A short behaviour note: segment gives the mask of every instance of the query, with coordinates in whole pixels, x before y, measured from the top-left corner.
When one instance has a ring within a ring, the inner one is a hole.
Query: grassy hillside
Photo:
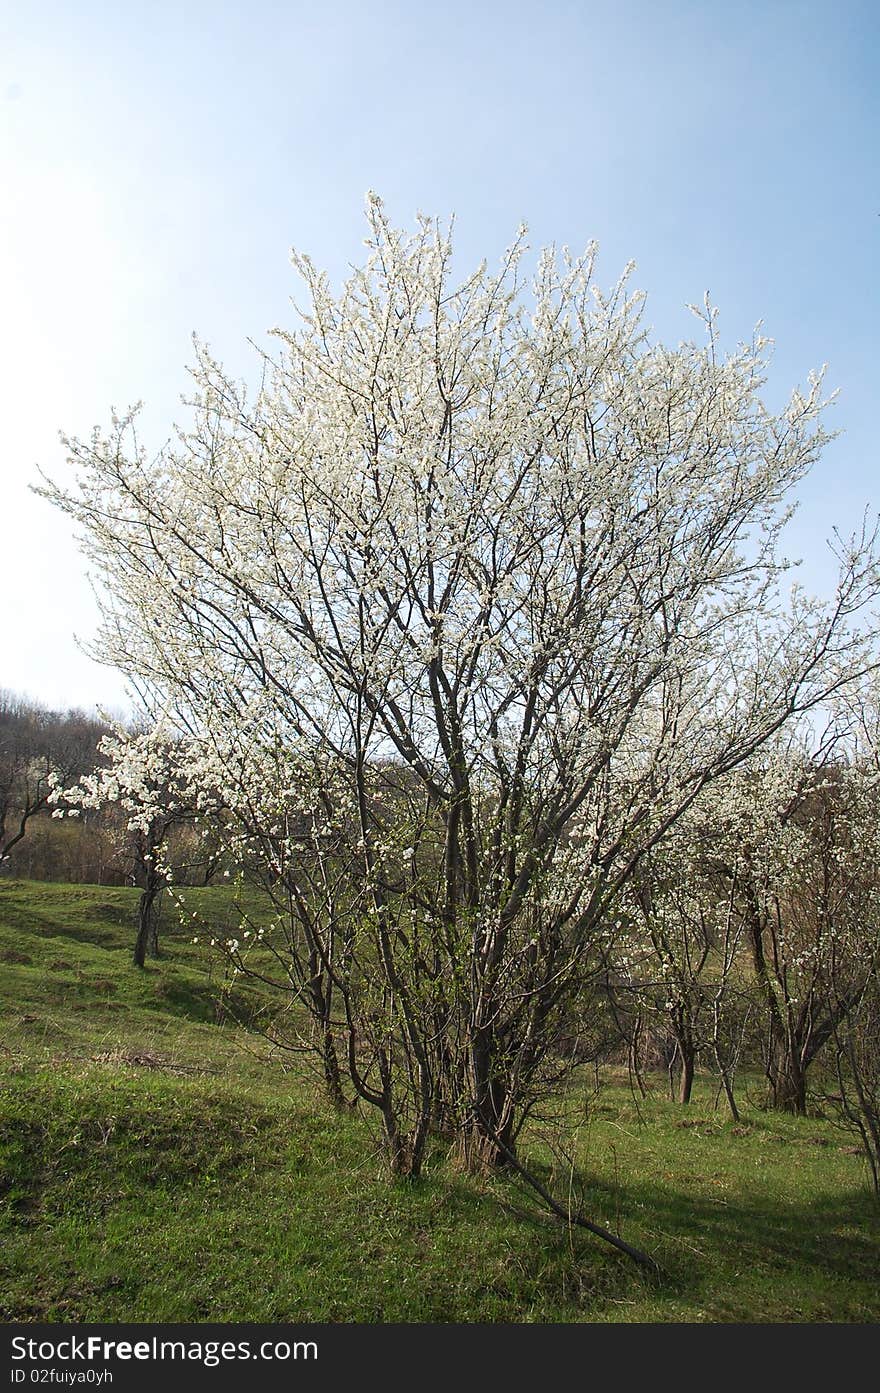
[[[516,1182],[475,1180],[454,1172],[438,1155],[422,1183],[389,1184],[368,1118],[331,1116],[298,1057],[283,1068],[259,1036],[235,1027],[217,1006],[217,967],[180,931],[165,935],[163,959],[140,973],[130,965],[135,891],[0,881],[0,1317],[6,1320],[507,1321],[877,1320],[880,1316],[880,1214],[868,1191],[864,1164],[849,1140],[821,1118],[784,1119],[745,1101],[742,1122],[732,1127],[704,1080],[689,1110],[668,1103],[660,1089],[637,1109],[627,1090],[611,1081],[589,1105],[579,1132],[576,1155],[589,1213],[654,1255],[664,1272],[657,1282],[587,1235],[545,1220]],[[198,891],[198,909],[219,927],[235,923],[230,891]],[[537,1128],[525,1144],[531,1160],[563,1195],[572,1177],[556,1174]]]

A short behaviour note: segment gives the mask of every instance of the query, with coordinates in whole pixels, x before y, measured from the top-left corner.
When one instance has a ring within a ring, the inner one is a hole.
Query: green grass
[[[864,1164],[849,1140],[823,1119],[774,1116],[744,1098],[741,1125],[729,1123],[704,1079],[689,1110],[668,1102],[660,1088],[637,1108],[627,1090],[611,1080],[590,1103],[577,1134],[576,1161],[586,1212],[657,1258],[663,1275],[655,1280],[588,1235],[545,1220],[519,1184],[506,1178],[482,1181],[457,1173],[437,1154],[418,1185],[387,1180],[369,1117],[331,1115],[305,1069],[281,1067],[261,1038],[216,1018],[217,968],[179,931],[165,935],[162,960],[140,973],[130,964],[135,891],[0,881],[0,1319],[34,1321],[876,1321],[880,1316],[880,1211],[869,1194]],[[560,1197],[572,1180],[546,1148],[537,1124],[523,1148]],[[198,891],[193,903],[219,930],[236,922],[231,891]]]

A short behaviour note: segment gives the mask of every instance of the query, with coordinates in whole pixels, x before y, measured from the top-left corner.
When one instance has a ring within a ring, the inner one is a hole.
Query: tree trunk
[[[678,1083],[678,1102],[683,1105],[690,1104],[695,1071],[695,1053],[690,1042],[679,1041],[680,1065],[680,1071]]]
[[[770,1101],[773,1108],[792,1114],[802,1116],[807,1114],[805,1073],[797,1059],[784,1046],[779,1051],[771,1055],[767,1072],[770,1085]]]
[[[795,1053],[796,1037],[777,998],[778,977],[776,985],[769,969],[764,949],[764,920],[757,905],[753,903],[748,924],[749,939],[756,976],[767,1007],[769,1028],[765,1071],[770,1085],[770,1106],[776,1109],[798,1115],[806,1115],[806,1104],[804,1068]]]
[[[309,984],[310,1010],[320,1036],[320,1056],[328,1099],[334,1108],[342,1110],[352,1106],[346,1098],[342,1086],[342,1075],[332,1025],[332,1002],[333,998],[332,983],[321,962],[320,956],[314,948],[310,949],[309,962],[311,973]]]
[[[140,897],[137,914],[137,932],[133,958],[135,965],[141,968],[145,967],[145,960],[147,956],[154,959],[159,957],[158,936],[158,900],[161,888],[160,878],[154,873],[148,873],[146,885]]]
[[[467,1149],[468,1161],[475,1169],[508,1167],[515,1152],[514,1129],[514,1117],[506,1084],[494,1067],[495,1041],[491,1030],[484,1027],[475,1030],[471,1053],[471,1064],[474,1095],[473,1119]]]
[[[631,1085],[635,1082],[643,1099],[647,1096],[647,1091],[641,1070],[642,1042],[642,1028],[643,1024],[641,1015],[637,1015],[627,1042],[628,1046],[628,1069]]]
[[[723,987],[723,983],[713,1003],[713,1052],[716,1064],[726,1097],[733,1122],[738,1124],[740,1116],[733,1089],[733,1068],[724,1060],[721,1044],[721,994]]]
[[[325,1084],[328,1098],[334,1108],[341,1110],[348,1110],[353,1106],[346,1097],[342,1087],[340,1067],[334,1037],[329,1024],[323,1027],[322,1048],[322,1061]]]

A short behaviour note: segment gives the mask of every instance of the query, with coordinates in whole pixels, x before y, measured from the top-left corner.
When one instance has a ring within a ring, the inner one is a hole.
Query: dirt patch
[[[115,994],[118,989],[117,984],[110,979],[102,978],[96,978],[86,983],[91,989],[98,993],[105,995]]]
[[[199,1075],[215,1073],[216,1070],[181,1064],[168,1057],[149,1050],[140,1050],[118,1047],[99,1052],[89,1057],[92,1063],[117,1067],[151,1070],[176,1075]]]
[[[93,1063],[140,1068],[163,1070],[168,1070],[172,1068],[171,1062],[161,1056],[145,1050],[136,1050],[120,1048],[102,1051],[90,1057]]]

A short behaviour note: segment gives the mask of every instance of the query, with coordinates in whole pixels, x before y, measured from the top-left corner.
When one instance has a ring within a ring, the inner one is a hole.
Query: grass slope
[[[438,1156],[419,1185],[388,1183],[368,1118],[329,1114],[304,1068],[281,1068],[260,1038],[220,1020],[207,957],[179,932],[166,936],[163,959],[140,974],[130,963],[135,891],[0,881],[0,1318],[39,1321],[867,1321],[880,1319],[880,1215],[868,1192],[864,1167],[850,1142],[823,1120],[780,1118],[744,1100],[742,1122],[733,1128],[704,1082],[689,1110],[669,1103],[659,1090],[637,1108],[627,1090],[609,1083],[588,1107],[578,1133],[576,1156],[587,1212],[656,1256],[664,1276],[654,1281],[590,1236],[544,1220],[515,1181],[481,1181],[455,1173]],[[194,906],[220,929],[236,922],[230,891],[198,892]],[[573,1178],[554,1171],[537,1129],[524,1144],[530,1158],[562,1196]]]

